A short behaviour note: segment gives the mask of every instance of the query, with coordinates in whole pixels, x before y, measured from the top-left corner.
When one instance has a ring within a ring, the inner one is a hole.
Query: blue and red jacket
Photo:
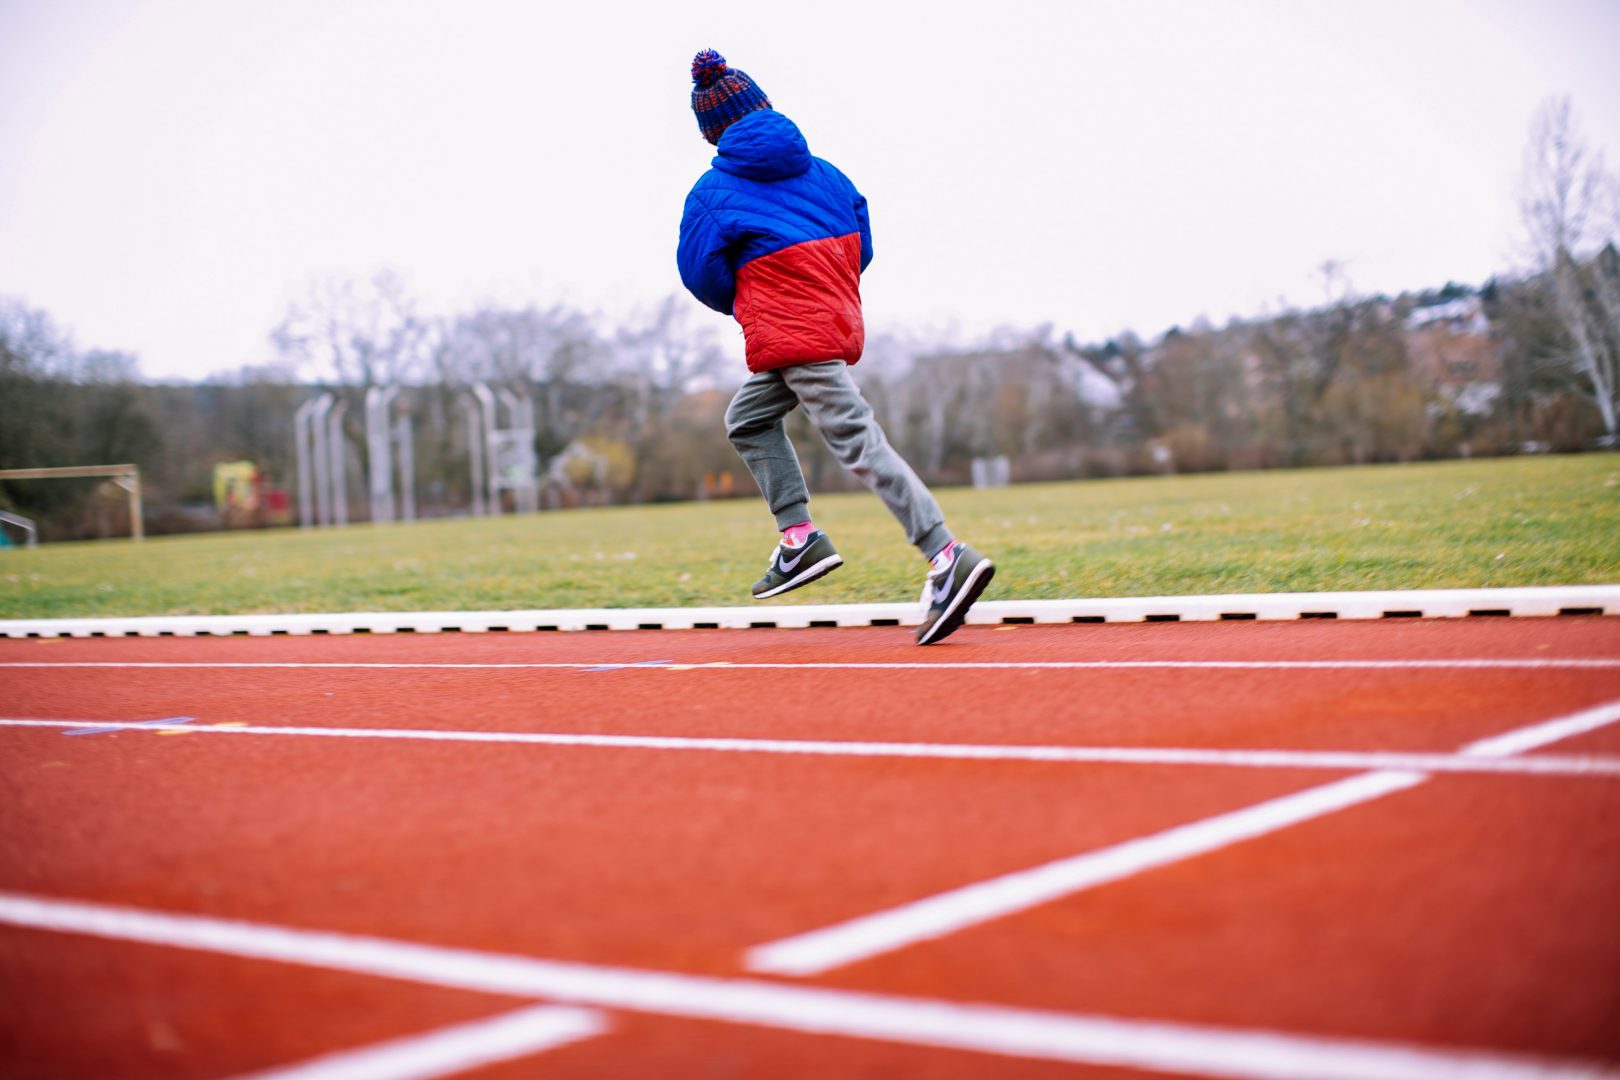
[[[858,279],[873,256],[866,200],[835,166],[811,155],[799,129],[782,113],[763,108],[733,123],[720,138],[711,169],[695,184],[685,203],[677,259],[683,283],[704,305],[737,318],[744,331],[748,368],[754,372],[840,358],[853,365],[865,347]]]

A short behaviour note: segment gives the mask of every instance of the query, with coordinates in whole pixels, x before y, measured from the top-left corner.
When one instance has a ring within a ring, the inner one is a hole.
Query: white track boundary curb
[[[0,637],[22,638],[158,636],[279,635],[470,632],[915,626],[922,620],[920,603],[724,607],[295,614],[12,620],[0,621]],[[1620,615],[1620,585],[1483,589],[1253,594],[1131,598],[981,601],[965,620],[969,625],[1166,622],[1179,621],[1505,617],[1576,615]]]

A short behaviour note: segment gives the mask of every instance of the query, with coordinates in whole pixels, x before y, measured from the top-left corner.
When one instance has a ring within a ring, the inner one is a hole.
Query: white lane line
[[[791,976],[813,975],[995,920],[1094,887],[1124,879],[1415,786],[1427,778],[1421,773],[1383,771],[1368,773],[1121,843],[979,882],[879,912],[748,949],[744,965],[751,971]]]
[[[628,671],[843,670],[1452,670],[1620,670],[1620,658],[1463,658],[1455,659],[1323,660],[1236,661],[1230,660],[824,662],[787,662],[671,661],[652,667],[613,661],[551,662],[419,662],[73,661],[0,661],[0,668],[213,669],[454,670],[603,670]]]
[[[331,1053],[297,1064],[244,1075],[235,1080],[436,1080],[486,1066],[529,1056],[603,1033],[609,1028],[605,1016],[597,1010],[568,1006],[544,1005],[527,1008],[489,1018],[353,1050]]]
[[[1119,1066],[1245,1080],[1590,1080],[1620,1075],[1603,1063],[1540,1058],[1490,1051],[1456,1050],[1166,1022],[1155,1022],[790,985],[773,982],[592,965],[0,892],[0,924],[148,943],[394,978],[434,985],[663,1015],[1035,1059]]]
[[[0,727],[76,729],[93,722],[97,732],[131,731],[158,734],[203,734],[415,741],[847,757],[882,757],[955,760],[1308,769],[1343,771],[1378,769],[1495,775],[1620,777],[1620,756],[1547,755],[1529,758],[1418,752],[1091,746],[882,742],[479,731],[448,729],[346,728],[250,725],[232,722],[229,726],[185,725],[162,721],[115,722],[0,717]]]
[[[1620,702],[1611,702],[1470,743],[1458,751],[1462,756],[1496,758],[1507,757],[1545,746],[1561,740],[1600,729],[1620,719]]]
[[[1430,778],[1426,772],[1382,771],[1370,772],[1146,836],[972,884],[833,925],[753,947],[745,955],[745,966],[752,971],[791,976],[814,975],[986,923],[1092,888],[1207,853],[1417,786]],[[1620,702],[1613,702],[1471,744],[1460,752],[1470,757],[1506,756],[1620,721]]]

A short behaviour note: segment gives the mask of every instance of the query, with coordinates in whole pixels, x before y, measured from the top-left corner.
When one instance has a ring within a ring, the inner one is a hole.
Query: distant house
[[[918,362],[934,374],[930,376],[966,385],[978,374],[986,378],[986,385],[1011,385],[1040,388],[1045,390],[1060,389],[1088,407],[1105,412],[1119,410],[1125,398],[1117,380],[1071,345],[1030,344],[1016,348],[942,353],[919,357]]]
[[[1434,389],[1440,398],[1465,415],[1488,416],[1502,391],[1502,362],[1498,343],[1491,337],[1489,324],[1478,296],[1470,295],[1414,309],[1406,318],[1407,346],[1414,374],[1421,383]]]
[[[1487,334],[1490,328],[1478,295],[1469,295],[1416,308],[1408,315],[1405,326],[1409,331],[1442,325],[1454,332],[1481,335]]]
[[[1088,359],[1074,352],[1067,352],[1064,359],[1074,390],[1078,398],[1093,408],[1107,412],[1120,409],[1124,402],[1124,395],[1119,383]]]

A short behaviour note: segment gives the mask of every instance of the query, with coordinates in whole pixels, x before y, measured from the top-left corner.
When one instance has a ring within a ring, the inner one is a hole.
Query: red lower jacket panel
[[[859,291],[860,267],[860,234],[851,234],[797,244],[745,264],[738,272],[734,314],[744,329],[748,368],[756,372],[807,362],[841,359],[853,364],[860,358],[865,343]]]

